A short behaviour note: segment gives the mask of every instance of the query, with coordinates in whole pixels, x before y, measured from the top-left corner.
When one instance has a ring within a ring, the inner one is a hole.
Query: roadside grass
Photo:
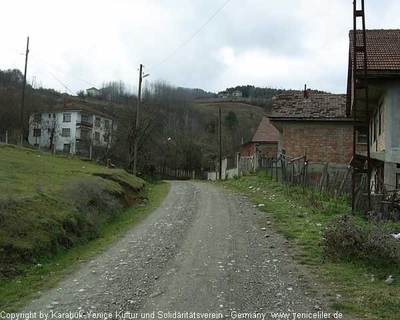
[[[105,250],[110,244],[119,238],[128,230],[148,216],[163,200],[169,192],[170,185],[164,182],[160,182],[155,184],[148,184],[140,193],[143,198],[147,199],[147,203],[137,204],[125,210],[120,214],[116,218],[112,223],[103,225],[100,230],[97,238],[52,256],[43,256],[36,259],[35,264],[25,265],[21,264],[17,266],[22,274],[10,280],[4,279],[0,280],[0,311],[5,311],[10,312],[15,311],[43,291],[54,287],[61,279],[75,270],[84,262]]]
[[[13,197],[11,198],[25,197],[42,193],[53,193],[59,191],[70,181],[79,177],[86,177],[96,172],[107,173],[107,167],[98,165],[95,161],[82,161],[81,159],[64,156],[57,156],[36,150],[0,143],[0,194],[2,198]]]
[[[54,286],[61,277],[75,268],[79,262],[97,253],[108,244],[121,235],[122,232],[142,219],[156,207],[167,194],[170,185],[160,183],[148,184],[120,169],[109,169],[90,160],[54,155],[44,152],[0,143],[0,231],[0,310],[14,310],[39,291]]]
[[[271,214],[272,226],[287,238],[298,244],[301,250],[294,258],[303,264],[307,265],[325,278],[330,287],[344,298],[331,297],[331,307],[337,310],[348,312],[366,319],[377,319],[398,320],[400,313],[400,269],[398,265],[390,265],[376,261],[373,265],[353,258],[333,262],[325,258],[323,254],[323,238],[324,232],[332,223],[332,219],[339,214],[350,213],[347,199],[340,199],[308,189],[292,186],[287,186],[274,181],[263,172],[258,175],[247,176],[222,182],[224,188],[245,194],[255,205],[264,204],[258,210]],[[369,223],[360,215],[355,215],[355,220],[358,225],[365,225]],[[383,282],[390,275],[398,280],[394,285],[388,285]],[[395,228],[399,229],[398,224]]]

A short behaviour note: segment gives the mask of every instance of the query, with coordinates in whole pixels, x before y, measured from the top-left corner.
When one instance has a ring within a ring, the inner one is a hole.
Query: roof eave
[[[342,117],[337,117],[327,118],[329,117],[321,118],[299,117],[271,117],[270,115],[270,121],[301,121],[322,122],[350,122],[354,120],[352,118]]]

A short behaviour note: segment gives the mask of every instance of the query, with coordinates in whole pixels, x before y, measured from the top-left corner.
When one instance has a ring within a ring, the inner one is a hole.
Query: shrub
[[[117,198],[111,194],[113,192],[107,188],[109,182],[99,177],[95,177],[91,178],[83,178],[72,181],[66,188],[64,194],[66,200],[72,207],[73,211],[77,212],[84,216],[86,220],[95,226],[99,226],[106,221],[114,218],[123,206]]]
[[[390,236],[391,230],[386,224],[376,222],[372,224],[367,224],[363,225],[355,223],[355,218],[347,214],[343,214],[335,217],[331,226],[325,231],[324,240],[324,245],[323,249],[325,257],[335,261],[343,259],[347,260],[356,259],[361,260],[372,266],[390,265],[395,264],[400,265],[400,242]]]

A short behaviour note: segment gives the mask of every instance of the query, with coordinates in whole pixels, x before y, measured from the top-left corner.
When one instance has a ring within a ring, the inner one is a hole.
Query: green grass
[[[63,275],[71,270],[76,262],[92,255],[119,236],[122,232],[142,219],[157,206],[166,195],[169,185],[165,184],[147,184],[147,188],[144,181],[118,169],[109,169],[92,161],[77,158],[58,156],[35,150],[0,144],[0,235],[0,309],[13,309],[19,301],[25,301],[36,292],[54,285]],[[43,265],[39,268],[34,268],[38,264]]]
[[[120,169],[111,170],[93,161],[70,157],[58,156],[43,152],[4,144],[0,144],[0,227],[0,277],[11,277],[19,273],[12,265],[21,262],[30,263],[45,252],[57,253],[57,252],[97,237],[99,229],[102,225],[111,221],[118,215],[122,208],[141,201],[141,197],[138,193],[144,186],[144,181],[133,176]]]
[[[49,153],[39,151],[0,143],[0,193],[1,197],[25,197],[39,193],[55,192],[60,190],[70,181],[79,177],[86,177],[99,172],[107,173],[107,167],[98,165],[93,161],[83,161],[77,158],[70,157],[56,156]]]
[[[38,292],[54,287],[62,278],[69,274],[77,268],[81,262],[87,260],[103,251],[108,245],[120,237],[129,229],[149,215],[162,201],[168,193],[170,185],[166,183],[160,183],[156,184],[149,184],[141,192],[143,197],[149,199],[146,205],[140,204],[133,206],[122,213],[110,224],[105,225],[100,229],[99,237],[85,244],[82,244],[52,257],[42,257],[37,259],[36,263],[43,265],[39,268],[34,265],[26,266],[27,265],[18,266],[23,270],[23,275],[16,277],[11,280],[0,280],[0,310],[13,311],[20,307],[30,299],[36,296]]]
[[[347,261],[331,262],[323,258],[323,237],[324,229],[330,226],[333,217],[342,213],[350,212],[347,199],[335,199],[330,196],[292,186],[288,186],[275,182],[264,174],[248,176],[222,182],[225,188],[243,193],[256,204],[264,203],[266,205],[259,210],[270,213],[272,217],[272,226],[290,240],[298,244],[300,250],[295,258],[304,264],[316,269],[326,278],[328,285],[344,297],[340,300],[332,299],[332,308],[344,311],[369,319],[382,319],[395,320],[399,319],[400,309],[400,290],[399,286],[400,272],[399,266],[375,265],[369,265],[362,261],[353,260]],[[383,282],[390,274],[399,280],[393,285],[387,285]],[[367,222],[360,216],[355,216],[357,223],[366,226]]]

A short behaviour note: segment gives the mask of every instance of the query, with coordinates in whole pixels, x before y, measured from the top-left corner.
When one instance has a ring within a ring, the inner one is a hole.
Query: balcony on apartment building
[[[79,128],[76,132],[76,136],[75,137],[77,142],[91,142],[92,138],[92,130],[88,129],[84,130],[86,129]]]
[[[76,124],[77,129],[78,128],[82,127],[91,128],[93,127],[93,122],[89,120],[89,116],[83,114],[79,114],[78,117]]]

